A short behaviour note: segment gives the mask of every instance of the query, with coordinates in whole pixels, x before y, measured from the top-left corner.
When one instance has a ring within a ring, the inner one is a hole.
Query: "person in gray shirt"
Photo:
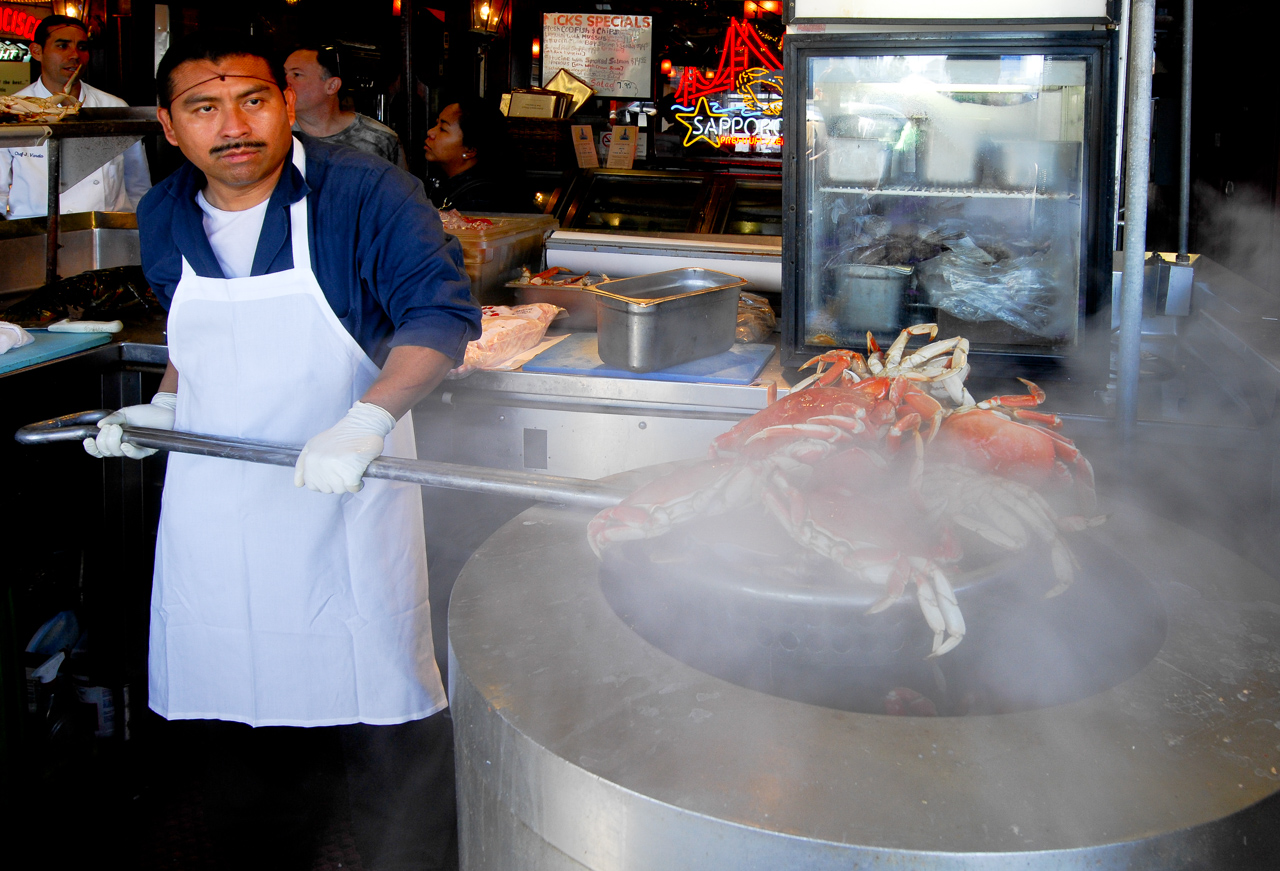
[[[342,84],[337,52],[330,46],[304,46],[291,53],[286,60],[284,66],[288,86],[296,95],[294,130],[325,143],[343,145],[381,157],[403,169],[408,169],[398,135],[390,128],[367,116],[341,108],[339,96]]]

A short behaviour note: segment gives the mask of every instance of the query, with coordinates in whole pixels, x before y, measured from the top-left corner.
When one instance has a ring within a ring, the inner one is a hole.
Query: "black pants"
[[[355,725],[319,728],[269,727],[255,728],[223,721],[200,721],[197,727],[203,743],[205,812],[219,866],[230,869],[311,869],[320,840],[335,814],[350,813],[353,839],[366,871],[420,871],[457,868],[456,806],[454,788],[452,723],[447,710],[428,718],[392,726]]]

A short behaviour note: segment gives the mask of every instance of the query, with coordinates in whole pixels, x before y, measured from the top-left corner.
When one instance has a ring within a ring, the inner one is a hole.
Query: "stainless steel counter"
[[[447,382],[414,410],[420,457],[508,469],[544,470],[559,475],[594,479],[644,465],[704,455],[712,438],[769,404],[772,385],[777,384],[785,394],[789,381],[775,354],[755,386],[671,382],[522,372],[476,372],[464,379]]]

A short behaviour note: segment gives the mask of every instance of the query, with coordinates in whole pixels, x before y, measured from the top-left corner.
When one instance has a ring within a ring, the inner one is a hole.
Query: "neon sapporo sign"
[[[686,129],[683,144],[686,148],[703,141],[716,148],[781,149],[781,118],[783,90],[782,63],[751,26],[740,20],[733,20],[726,35],[718,69],[711,78],[694,68],[685,68],[675,94],[674,118]],[[736,104],[724,105],[720,97],[732,98]]]

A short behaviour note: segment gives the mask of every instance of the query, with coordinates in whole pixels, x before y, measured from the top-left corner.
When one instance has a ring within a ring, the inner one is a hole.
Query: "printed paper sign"
[[[638,137],[638,127],[632,126],[620,126],[613,128],[613,135],[608,147],[608,155],[606,167],[613,169],[630,169],[634,162]]]
[[[599,164],[594,134],[590,125],[573,125],[571,128],[575,154],[579,168],[597,168]]]

